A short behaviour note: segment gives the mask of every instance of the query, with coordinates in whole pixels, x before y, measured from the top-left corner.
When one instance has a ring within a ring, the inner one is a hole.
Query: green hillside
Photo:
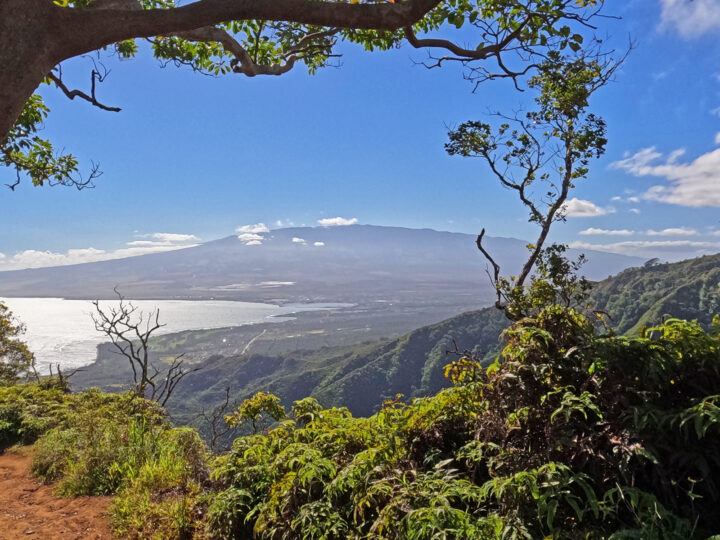
[[[613,325],[621,334],[633,334],[642,326],[648,326],[659,323],[667,315],[698,321],[703,327],[708,328],[714,315],[720,312],[720,254],[673,263],[668,263],[629,269],[613,277],[598,283],[593,290],[593,307],[605,311],[611,315]]]
[[[315,397],[323,406],[346,406],[355,415],[365,416],[376,412],[382,401],[401,393],[409,398],[430,395],[449,385],[442,368],[454,358],[446,352],[457,346],[460,350],[471,350],[487,360],[500,350],[500,333],[509,323],[496,308],[486,308],[478,311],[469,312],[411,332],[399,338],[339,347],[330,347],[274,355],[262,354],[212,357],[205,362],[201,371],[186,378],[169,404],[171,413],[178,423],[198,424],[197,412],[212,408],[224,398],[226,386],[230,386],[234,398],[242,400],[260,390],[280,396],[285,405],[307,396]],[[611,326],[620,334],[635,335],[639,327],[660,324],[665,314],[689,320],[696,320],[707,329],[714,314],[720,312],[720,254],[669,264],[661,264],[630,269],[596,284],[590,302],[592,308],[606,312]],[[76,385],[114,388],[110,380],[119,381],[118,365],[110,372],[108,366],[100,364],[78,375]]]

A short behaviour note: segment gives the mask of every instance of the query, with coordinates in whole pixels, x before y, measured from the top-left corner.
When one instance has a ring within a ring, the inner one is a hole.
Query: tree
[[[589,99],[595,91],[607,84],[624,59],[615,60],[597,52],[581,52],[574,58],[563,57],[558,51],[551,51],[538,73],[529,80],[529,87],[540,93],[535,99],[537,108],[521,116],[510,117],[498,114],[502,121],[498,127],[479,121],[466,122],[450,132],[446,149],[449,154],[481,158],[501,185],[515,192],[522,203],[529,211],[529,221],[538,225],[540,232],[535,242],[528,245],[529,255],[518,275],[508,278],[500,276],[500,267],[483,245],[484,228],[477,239],[477,247],[493,267],[491,280],[496,290],[496,307],[505,311],[509,318],[515,320],[527,315],[528,305],[524,296],[524,285],[539,262],[544,285],[547,289],[540,304],[546,305],[558,302],[559,294],[568,306],[577,293],[582,297],[588,283],[568,278],[580,266],[563,260],[564,246],[554,246],[543,252],[552,223],[565,220],[567,197],[578,181],[587,178],[589,161],[603,154],[607,142],[605,121],[588,111]]]
[[[25,331],[25,327],[14,318],[12,313],[4,303],[0,302],[0,385],[15,384],[21,377],[26,376],[34,369],[34,356],[30,351],[25,343],[20,338]]]
[[[105,51],[125,59],[138,54],[138,40],[148,41],[155,56],[163,62],[186,66],[206,74],[281,75],[301,63],[312,73],[336,57],[335,46],[342,40],[359,44],[370,50],[386,50],[405,40],[416,48],[438,49],[449,54],[432,58],[427,67],[437,67],[446,62],[459,62],[468,68],[467,77],[477,82],[498,77],[516,78],[531,71],[550,49],[579,46],[581,35],[572,33],[570,24],[588,25],[603,0],[414,0],[378,2],[374,0],[327,1],[299,0],[200,0],[178,7],[173,0],[1,0],[0,5],[0,162],[16,175],[8,185],[12,190],[26,177],[35,185],[60,184],[86,187],[100,174],[95,164],[87,176],[78,175],[78,161],[72,154],[58,154],[51,143],[37,134],[49,111],[39,95],[34,93],[41,83],[57,88],[70,99],[78,98],[110,112],[120,108],[102,104],[95,91],[107,74],[101,62],[93,59],[88,91],[68,87],[62,76],[62,61],[78,56]],[[420,36],[452,25],[459,28],[466,23],[477,28],[477,45],[463,48],[448,39]],[[498,67],[492,70],[484,61],[493,59]]]
[[[115,290],[119,300],[117,306],[102,309],[98,300],[94,301],[95,312],[92,316],[96,330],[106,335],[110,340],[116,352],[126,358],[132,370],[134,386],[133,391],[136,396],[149,399],[164,407],[170,398],[174,390],[186,375],[200,370],[200,367],[185,370],[183,354],[173,358],[168,367],[163,370],[158,369],[150,357],[150,339],[153,333],[166,325],[159,323],[159,308],[145,314],[130,302],[125,301],[124,297]]]

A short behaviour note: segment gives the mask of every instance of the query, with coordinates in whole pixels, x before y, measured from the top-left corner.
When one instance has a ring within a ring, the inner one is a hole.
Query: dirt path
[[[60,498],[54,495],[52,486],[42,485],[28,474],[32,457],[13,453],[0,454],[0,539],[5,540],[27,539],[58,540],[82,540],[113,539],[106,513],[110,498],[100,497]]]

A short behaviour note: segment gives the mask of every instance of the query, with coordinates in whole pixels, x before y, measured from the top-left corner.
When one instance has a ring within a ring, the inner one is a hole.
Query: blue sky
[[[479,161],[445,155],[446,127],[487,116],[488,111],[516,109],[528,99],[503,82],[484,83],[475,94],[456,66],[431,71],[415,64],[427,54],[405,47],[384,53],[368,53],[349,45],[341,47],[342,65],[310,76],[300,68],[276,78],[231,76],[215,79],[172,67],[162,69],[146,54],[133,61],[107,61],[112,73],[98,93],[106,104],[123,107],[122,113],[106,113],[48,90],[43,93],[53,111],[44,132],[55,144],[77,155],[87,170],[93,160],[105,171],[94,189],[80,192],[66,188],[33,188],[25,183],[15,191],[0,189],[0,225],[6,233],[0,240],[0,269],[74,263],[173,248],[230,235],[243,225],[263,223],[270,227],[318,224],[318,220],[339,217],[349,221],[476,233],[484,226],[490,235],[532,239],[536,233],[513,195],[496,184]],[[592,165],[591,177],[576,188],[567,223],[556,225],[552,238],[576,246],[671,260],[720,251],[720,39],[720,0],[630,0],[606,3],[606,13],[620,15],[622,20],[602,20],[598,31],[608,44],[622,50],[630,36],[636,45],[615,82],[595,95],[592,108],[608,121],[609,139],[606,155]],[[78,59],[65,66],[66,77],[82,88],[87,83],[89,60]]]

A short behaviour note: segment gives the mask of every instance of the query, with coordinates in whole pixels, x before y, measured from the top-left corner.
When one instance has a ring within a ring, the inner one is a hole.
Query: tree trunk
[[[57,33],[58,27],[53,28],[53,11],[50,4],[45,0],[0,0],[0,140],[4,139],[24,107],[25,102],[56,63],[53,52],[54,42],[53,35]]]

